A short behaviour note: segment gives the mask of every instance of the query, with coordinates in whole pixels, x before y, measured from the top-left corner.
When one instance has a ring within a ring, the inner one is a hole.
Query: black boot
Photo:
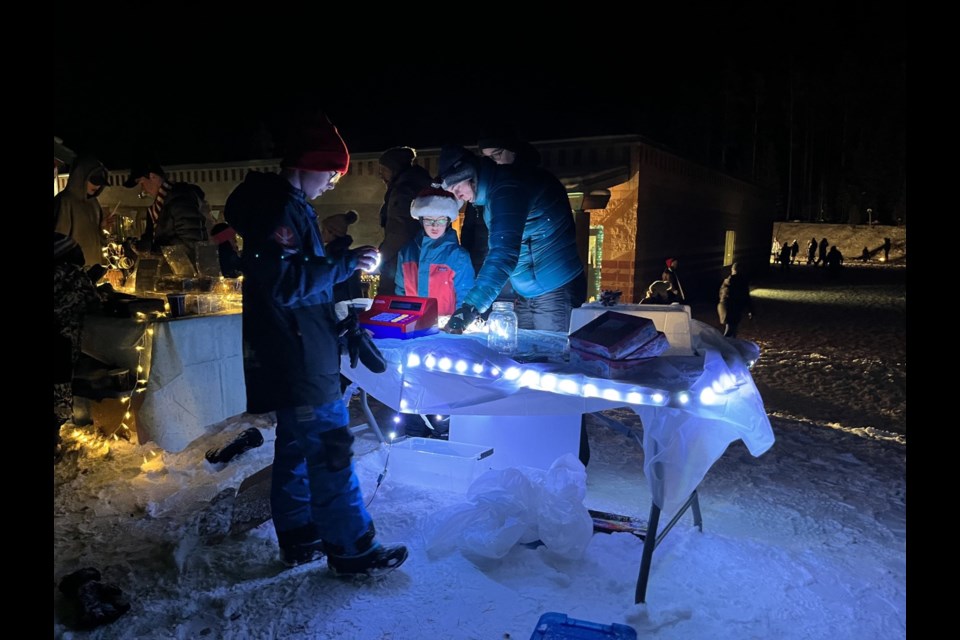
[[[372,522],[369,528],[356,544],[357,553],[353,555],[346,555],[344,548],[338,545],[326,544],[325,548],[328,556],[328,567],[335,575],[344,577],[359,576],[379,577],[385,575],[400,566],[407,559],[408,551],[406,547],[402,545],[385,546],[375,541],[375,530]]]

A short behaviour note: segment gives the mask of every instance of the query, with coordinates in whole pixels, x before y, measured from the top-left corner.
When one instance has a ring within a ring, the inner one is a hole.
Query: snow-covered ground
[[[159,452],[154,445],[102,440],[87,430],[63,430],[73,449],[55,469],[54,520],[54,636],[65,638],[382,639],[527,640],[542,613],[553,611],[601,624],[620,623],[634,627],[640,638],[889,639],[906,637],[906,392],[905,267],[848,268],[840,279],[829,278],[818,268],[797,267],[785,277],[774,271],[754,288],[756,319],[743,323],[740,337],[760,343],[763,353],[753,372],[778,439],[770,451],[755,459],[740,442],[731,445],[701,483],[702,533],[686,514],[655,551],[645,605],[632,602],[643,542],[629,533],[595,534],[580,560],[558,559],[545,547],[515,546],[502,561],[472,561],[457,551],[435,556],[426,553],[423,524],[441,508],[465,502],[463,493],[399,483],[390,473],[374,492],[385,454],[368,430],[357,434],[357,469],[382,541],[407,543],[411,556],[402,568],[379,581],[343,581],[329,576],[323,561],[284,571],[278,560],[275,535],[269,522],[239,537],[212,540],[221,503],[213,498],[271,462],[273,425],[266,417],[240,416],[178,454]],[[643,453],[633,440],[592,416],[587,420],[592,448],[585,503],[590,508],[646,517],[650,499],[642,471]],[[64,623],[64,599],[56,587],[62,577],[82,567],[95,567],[131,600],[131,610],[115,622],[88,632],[70,631]],[[202,454],[250,426],[258,426],[268,442],[219,469],[207,464]],[[641,425],[628,409],[604,413],[639,430]],[[715,309],[708,303],[694,308],[694,317],[715,325]]]

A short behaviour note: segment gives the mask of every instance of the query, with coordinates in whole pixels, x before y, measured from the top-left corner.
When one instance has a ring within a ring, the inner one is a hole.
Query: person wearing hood
[[[164,168],[153,159],[141,159],[134,163],[124,186],[128,188],[138,188],[144,193],[152,197],[153,201],[148,210],[146,229],[136,246],[137,251],[160,253],[163,247],[181,245],[188,256],[196,266],[196,245],[208,240],[207,221],[204,211],[207,207],[203,190],[196,185],[184,182],[170,183]]]
[[[414,164],[416,153],[414,148],[402,146],[389,149],[380,156],[378,170],[381,179],[387,187],[380,211],[380,225],[384,230],[384,238],[379,248],[381,259],[378,293],[388,295],[394,294],[396,290],[397,255],[400,249],[419,232],[420,227],[410,215],[411,202],[421,190],[429,186],[432,181],[428,172],[421,166]]]
[[[106,263],[103,252],[105,233],[112,223],[113,216],[105,216],[97,197],[102,193],[108,182],[108,175],[106,167],[94,157],[86,156],[77,159],[70,172],[65,188],[54,197],[54,231],[73,239],[79,246],[83,253],[86,267]]]
[[[443,188],[460,200],[483,206],[485,222],[489,230],[489,250],[474,284],[445,328],[450,333],[460,333],[481,313],[487,310],[509,280],[516,295],[516,310],[520,328],[567,332],[571,311],[585,301],[587,277],[576,246],[575,222],[565,188],[553,175],[545,171],[531,171],[511,165],[498,165],[489,158],[479,158],[462,146],[444,146],[440,153],[439,170]]]
[[[511,165],[530,168],[539,167],[541,163],[540,153],[531,145],[519,139],[512,127],[502,124],[495,124],[482,129],[478,137],[477,146],[482,155],[489,158],[499,165]],[[488,251],[488,230],[483,218],[483,206],[470,203],[464,209],[464,219],[460,231],[461,245],[467,249],[473,262],[475,271],[479,272]],[[499,295],[498,300],[514,301],[514,296],[509,280]]]
[[[400,250],[396,280],[397,295],[436,298],[439,316],[451,316],[473,286],[475,277],[473,266],[468,252],[460,245],[456,232],[450,224],[458,217],[460,204],[451,193],[435,187],[428,187],[419,193],[411,205],[410,215],[422,225],[420,232]]]
[[[449,333],[460,334],[497,299],[506,283],[510,283],[516,296],[515,309],[519,328],[568,333],[572,309],[580,306],[586,299],[586,274],[576,246],[576,228],[566,189],[556,177],[544,170],[496,164],[490,157],[479,158],[462,146],[447,145],[441,148],[439,160],[439,177],[445,190],[450,191],[457,199],[484,207],[484,221],[489,231],[489,250],[475,281],[444,328]],[[590,451],[585,424],[582,419],[579,458],[585,466],[589,463]]]
[[[340,387],[340,328],[336,314],[333,287],[358,269],[371,270],[377,263],[377,251],[372,245],[349,249],[337,257],[326,255],[317,216],[310,202],[333,188],[350,167],[349,151],[336,128],[324,116],[304,127],[287,145],[279,174],[251,171],[225,202],[225,220],[245,239],[240,265],[244,275],[242,336],[248,413],[276,412],[276,436],[272,470],[271,511],[283,564],[291,566],[313,561],[326,553],[328,568],[338,575],[378,575],[396,568],[407,558],[407,549],[404,545],[384,546],[377,541],[373,519],[367,510],[354,466],[349,416]]]
[[[730,268],[730,274],[723,280],[719,292],[719,298],[717,307],[720,324],[723,330],[723,336],[735,338],[744,312],[751,321],[753,317],[753,306],[747,277],[741,272],[737,263],[733,263]]]

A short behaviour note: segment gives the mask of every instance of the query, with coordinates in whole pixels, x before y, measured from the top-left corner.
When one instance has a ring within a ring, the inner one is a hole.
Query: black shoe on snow
[[[280,558],[282,563],[288,567],[293,567],[322,559],[324,554],[321,540],[313,543],[299,544],[280,548]]]
[[[358,576],[379,577],[391,572],[402,564],[408,558],[408,549],[402,545],[383,546],[377,543],[371,550],[359,556],[328,556],[328,566],[332,573],[339,577],[349,577]]]
[[[211,449],[206,452],[205,456],[206,460],[212,464],[222,463],[226,463],[247,450],[261,446],[264,441],[263,436],[257,428],[251,427],[241,433],[228,444],[218,449]]]

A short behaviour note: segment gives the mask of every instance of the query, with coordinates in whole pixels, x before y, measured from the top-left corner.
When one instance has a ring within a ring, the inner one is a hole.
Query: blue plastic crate
[[[530,640],[637,640],[637,633],[633,628],[626,625],[616,623],[608,624],[602,624],[571,618],[561,613],[549,612],[542,615]]]

